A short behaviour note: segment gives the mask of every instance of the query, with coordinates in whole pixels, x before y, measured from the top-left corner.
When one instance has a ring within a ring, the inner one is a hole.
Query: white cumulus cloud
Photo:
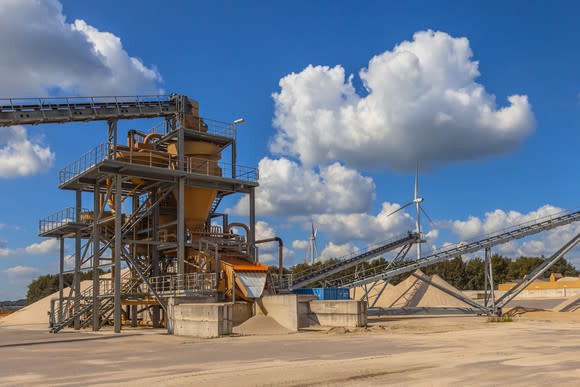
[[[82,20],[67,21],[60,2],[56,0],[3,0],[0,4],[0,86],[2,97],[44,97],[54,95],[108,95],[153,94],[160,92],[161,75],[154,67],[145,65],[140,59],[130,56],[124,48],[120,38],[109,32],[101,31]],[[48,170],[52,166],[55,156],[49,147],[30,137],[23,127],[0,128],[0,177],[13,177],[31,175]]]
[[[326,260],[332,258],[342,258],[359,250],[357,247],[350,243],[338,244],[332,243],[334,242],[329,242],[320,255],[321,260]]]
[[[13,277],[30,277],[35,275],[39,273],[39,269],[20,265],[16,265],[18,266],[11,267],[4,270],[4,271],[8,276]]]
[[[54,164],[55,155],[48,146],[43,145],[40,141],[29,138],[26,129],[21,126],[14,126],[0,129],[0,178],[5,178],[31,175],[48,170]]]
[[[362,241],[367,243],[371,243],[385,241],[399,236],[407,232],[415,229],[414,220],[410,215],[403,211],[397,212],[389,216],[394,211],[401,205],[386,202],[382,204],[381,211],[376,215],[365,213],[337,214],[323,214],[314,216],[314,222],[319,229],[321,231],[337,244],[343,244],[349,241]]]
[[[160,75],[154,67],[146,67],[139,58],[131,57],[125,50],[119,37],[110,32],[100,31],[83,20],[67,21],[60,2],[56,0],[37,1],[33,0],[4,0],[0,5],[0,47],[3,53],[0,57],[0,83],[4,96],[20,97],[27,96],[46,96],[57,90],[60,94],[111,95],[134,93],[155,93],[159,91]]]
[[[59,242],[56,238],[47,239],[42,241],[38,243],[34,243],[24,248],[25,252],[31,255],[41,255],[54,253],[58,251],[59,247]]]
[[[357,171],[337,163],[322,167],[318,172],[313,169],[304,168],[299,164],[286,158],[272,159],[265,157],[259,162],[260,178],[260,185],[256,191],[256,210],[261,215],[305,215],[335,212],[342,213],[362,212],[370,208],[375,198],[375,185],[372,178],[363,176]],[[234,209],[237,214],[246,214],[248,210],[248,199],[244,196]]]
[[[499,209],[485,213],[483,217],[470,216],[465,220],[456,220],[447,222],[451,231],[463,241],[475,239],[485,235],[516,227],[524,223],[534,222],[552,216],[556,216],[563,213],[564,209],[548,204],[535,210],[525,213],[511,210],[507,211]],[[565,225],[531,236],[522,240],[515,240],[494,248],[497,252],[511,256],[550,256],[580,232],[580,222]],[[570,254],[576,256],[578,252],[577,248]]]
[[[308,66],[302,72],[289,74],[280,80],[280,91],[273,96],[276,105],[274,122],[277,132],[270,146],[272,153],[296,156],[307,166],[319,165],[339,160],[349,164],[366,167],[386,165],[395,170],[407,170],[413,168],[418,160],[426,168],[454,161],[469,160],[512,151],[535,129],[535,119],[526,95],[513,95],[508,98],[509,105],[497,106],[494,95],[487,92],[483,86],[475,81],[479,74],[477,61],[472,60],[472,51],[467,38],[455,38],[443,32],[423,31],[414,34],[412,41],[404,41],[391,50],[375,56],[358,74],[366,91],[358,93],[353,84],[353,75],[347,76],[342,66]]]

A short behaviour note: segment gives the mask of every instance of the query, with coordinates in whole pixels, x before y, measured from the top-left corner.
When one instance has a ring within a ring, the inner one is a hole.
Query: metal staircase
[[[518,239],[578,221],[580,220],[580,211],[565,211],[559,213],[515,226],[509,229],[490,234],[478,240],[468,243],[462,242],[452,246],[442,249],[420,259],[402,261],[395,265],[387,264],[382,267],[375,268],[363,277],[355,278],[351,275],[335,280],[334,285],[341,287],[352,288],[375,282],[379,280],[387,280],[400,274],[406,273],[450,259],[460,255],[472,253],[490,247],[506,243],[512,240]]]
[[[66,318],[52,326],[49,331],[51,333],[57,333],[74,322],[78,317],[80,320],[80,327],[84,328],[92,321],[93,315],[93,286],[86,289],[72,299],[67,300],[67,305],[73,304],[78,301],[82,306],[76,313],[72,313]],[[98,312],[101,322],[101,326],[105,323],[112,312],[114,307],[114,290],[112,287],[102,294],[98,296],[99,302],[99,308]],[[131,277],[131,271],[127,270],[122,276],[122,281],[121,294],[128,294],[138,288],[142,283],[141,279]]]
[[[400,238],[381,243],[378,247],[369,247],[361,252],[357,252],[342,258],[340,262],[326,266],[318,270],[314,270],[292,280],[290,287],[292,289],[297,289],[345,270],[355,266],[365,261],[371,260],[382,254],[400,247],[404,247],[419,242],[419,237],[417,233],[409,232],[408,234]]]

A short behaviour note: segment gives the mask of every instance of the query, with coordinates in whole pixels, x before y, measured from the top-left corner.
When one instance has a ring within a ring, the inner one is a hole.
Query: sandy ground
[[[580,359],[577,354],[580,343],[580,313],[537,312],[525,314],[514,322],[491,323],[482,317],[421,317],[374,320],[369,328],[346,333],[339,329],[331,332],[313,331],[273,336],[256,336],[234,337],[206,340],[165,335],[162,331],[126,329],[120,336],[109,332],[47,334],[44,326],[0,327],[1,386],[25,385],[164,385],[228,386],[379,385],[391,384],[408,385],[536,385],[541,383],[577,385],[580,378]]]

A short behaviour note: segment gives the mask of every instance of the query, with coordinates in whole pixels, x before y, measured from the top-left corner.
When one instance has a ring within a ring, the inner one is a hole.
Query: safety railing
[[[118,161],[150,167],[163,168],[174,170],[178,168],[178,161],[177,157],[164,152],[145,150],[141,151],[123,146],[118,146],[110,152],[108,144],[103,143],[84,154],[77,160],[71,163],[59,171],[59,184],[61,185],[70,181],[84,172],[96,166],[104,160],[109,158]],[[184,157],[185,171],[190,174],[199,174],[207,176],[216,176],[250,182],[257,182],[259,177],[259,173],[257,168],[240,165],[234,165],[226,162],[192,157]]]
[[[229,139],[235,139],[237,130],[236,129],[237,125],[233,123],[225,122],[212,119],[208,118],[198,117],[187,117],[184,123],[188,129],[192,129],[210,135],[225,137]]]
[[[286,274],[280,275],[277,273],[270,273],[274,288],[277,289],[290,289],[292,288],[293,280],[293,275],[291,274]]]
[[[71,180],[77,176],[95,166],[106,158],[109,153],[108,145],[105,143],[97,146],[88,152],[84,154],[78,159],[68,165],[59,171],[59,184],[61,185]]]
[[[339,267],[359,258],[359,257],[363,258],[368,253],[370,253],[377,249],[397,243],[397,242],[409,240],[409,242],[414,239],[416,234],[409,232],[405,235],[401,236],[384,241],[371,244],[362,249],[358,249],[351,253],[340,257],[336,257],[338,262],[332,262],[316,263],[312,266],[304,270],[297,273],[294,277],[294,282],[298,282],[311,276],[317,273],[323,272],[325,269],[336,266]],[[318,261],[320,262],[321,258],[319,256]]]
[[[152,277],[149,280],[152,287],[160,296],[177,295],[185,293],[204,294],[211,294],[215,293],[217,285],[217,275],[214,273],[191,273],[182,275],[176,274]]]
[[[562,211],[549,215],[537,218],[502,229],[488,233],[467,241],[462,241],[458,243],[445,246],[439,249],[434,250],[428,255],[418,259],[402,261],[398,262],[394,265],[387,263],[383,265],[372,269],[375,272],[370,272],[365,275],[359,275],[359,278],[354,280],[348,278],[344,278],[339,280],[342,284],[337,286],[357,286],[380,279],[387,279],[399,274],[407,272],[452,258],[458,256],[475,252],[487,247],[491,247],[541,232],[566,224],[580,220],[580,211],[576,209]]]
[[[257,168],[250,167],[236,164],[234,165],[226,162],[190,157],[186,157],[185,160],[187,172],[193,174],[200,174],[210,176],[220,176],[250,182],[254,182],[258,181],[259,173]]]
[[[70,224],[90,224],[90,219],[82,215],[88,213],[88,210],[82,208],[80,219],[77,219],[76,208],[74,207],[68,207],[50,215],[39,221],[39,233],[41,234],[46,233],[63,226]]]

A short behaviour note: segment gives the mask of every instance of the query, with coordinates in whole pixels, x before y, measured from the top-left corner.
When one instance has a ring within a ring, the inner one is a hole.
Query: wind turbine
[[[423,208],[421,204],[425,199],[419,196],[419,167],[417,163],[415,179],[414,192],[414,196],[413,200],[387,215],[389,216],[410,206],[414,204],[416,209],[416,232],[419,237],[419,241],[417,244],[417,259],[420,259],[422,254],[421,251],[421,243],[423,242],[421,238],[422,234],[420,219],[421,212],[425,215],[430,222],[433,223],[432,219],[431,219],[427,213]]]
[[[315,229],[314,223],[311,223],[311,233],[309,237],[309,246],[306,257],[305,261],[307,262],[310,261],[312,265],[313,263],[314,265],[315,258],[318,257],[318,253],[316,241],[317,237],[317,233],[318,231],[316,227]]]

